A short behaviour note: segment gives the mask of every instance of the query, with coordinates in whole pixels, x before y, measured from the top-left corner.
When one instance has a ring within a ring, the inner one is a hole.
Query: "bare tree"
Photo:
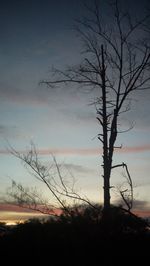
[[[137,19],[128,12],[125,12],[123,8],[121,10],[121,1],[115,0],[113,4],[109,7],[112,11],[112,17],[106,18],[100,1],[96,1],[89,6],[85,5],[88,15],[82,19],[77,21],[76,31],[77,31],[83,43],[84,54],[85,56],[82,62],[78,65],[69,67],[64,71],[53,69],[54,75],[50,80],[43,80],[42,83],[50,87],[63,84],[76,84],[85,87],[90,88],[90,90],[96,90],[99,94],[93,103],[95,105],[97,113],[97,119],[101,128],[98,138],[103,146],[103,166],[104,194],[104,209],[106,210],[110,208],[110,180],[112,169],[117,167],[124,166],[124,163],[117,165],[113,165],[113,157],[115,149],[121,147],[116,147],[116,140],[119,133],[119,123],[118,121],[121,116],[121,114],[130,110],[130,101],[134,92],[141,90],[145,90],[150,88],[150,48],[148,38],[149,31],[146,25],[150,16],[145,14],[142,18]],[[124,197],[123,191],[121,196]]]

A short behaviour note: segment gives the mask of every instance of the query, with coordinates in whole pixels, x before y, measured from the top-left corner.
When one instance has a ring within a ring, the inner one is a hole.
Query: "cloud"
[[[49,154],[58,155],[78,155],[83,156],[98,155],[100,152],[100,150],[96,148],[65,148],[60,149],[58,148],[51,148],[53,149],[49,148],[51,149],[37,149],[37,153],[40,155],[51,155]],[[11,151],[2,149],[0,150],[0,154],[11,154]],[[26,153],[29,151],[27,150],[21,150],[17,152],[20,152],[22,155],[22,153]]]
[[[48,87],[44,84],[39,84],[40,80],[38,77],[36,82],[35,79],[33,83],[32,79],[30,82],[27,80],[20,82],[22,84],[10,84],[5,82],[0,82],[0,102],[24,106],[33,106],[31,107],[38,106],[46,106],[51,107],[58,111],[65,116],[72,118],[77,118],[83,121],[84,120],[94,119],[94,112],[88,111],[88,106],[84,104],[87,103],[82,94],[79,94],[77,90],[73,86],[66,88],[63,84],[59,87],[52,89]]]
[[[41,213],[38,211],[32,210],[28,208],[22,207],[20,207],[12,203],[7,203],[1,202],[0,205],[0,222],[3,222],[7,224],[15,224],[19,222],[23,222],[26,220],[34,218],[41,218],[46,217],[46,214]],[[62,211],[59,209],[55,209],[54,212],[59,215]],[[42,210],[42,206],[40,209]]]
[[[37,149],[37,153],[40,155],[51,155],[49,154],[58,155],[71,155],[88,156],[96,156],[100,154],[102,154],[102,148],[50,148],[44,149],[40,148],[42,149]],[[133,146],[125,147],[121,149],[117,149],[116,152],[121,153],[138,153],[150,151],[150,146],[149,144],[145,145],[147,144],[139,146]],[[0,152],[0,154],[10,154],[12,153],[8,150],[1,149]],[[29,151],[27,150],[21,150],[17,152],[23,153],[27,153]]]
[[[64,165],[60,165],[60,167],[63,166],[68,169],[68,170],[72,172],[73,171],[81,173],[93,173],[94,171],[95,170],[81,165],[73,164],[65,163]]]
[[[7,203],[0,203],[0,212],[4,211],[11,212],[27,213],[32,213],[34,212],[35,214],[35,211],[28,209],[20,207],[19,206]]]
[[[70,108],[65,107],[60,109],[59,111],[66,117],[72,120],[78,120],[82,122],[83,123],[91,123],[91,122],[95,123],[96,119],[96,115],[95,113],[97,112],[93,112],[89,110],[87,109],[89,108],[82,106],[77,106],[77,104],[73,105],[75,106],[70,106]]]
[[[123,153],[136,153],[150,151],[150,145],[149,144],[145,145],[147,144],[143,145],[135,146],[126,147],[122,148],[124,149],[118,150],[118,152]]]
[[[132,212],[139,216],[144,217],[150,217],[150,203],[148,201],[144,200],[140,200],[134,199],[133,203],[133,207]],[[115,200],[115,205],[120,205],[120,204],[124,206],[124,201],[123,203],[122,199],[117,199],[119,200]]]
[[[14,125],[8,125],[0,124],[0,137],[7,142],[8,138],[9,140],[12,139],[28,139],[30,138],[30,134],[27,131],[23,130],[20,128]],[[4,152],[5,154],[5,151]]]
[[[0,222],[5,223],[8,225],[13,225],[15,224],[24,222],[30,219],[37,218],[39,219],[44,217],[46,216],[42,216],[44,215],[39,213],[33,212],[21,212],[5,211],[0,211]]]
[[[99,149],[95,148],[66,148],[60,149],[54,148],[56,149],[42,149],[38,150],[38,153],[42,155],[54,154],[55,155],[60,154],[64,155],[62,154],[71,155],[82,155],[80,156],[96,155],[100,153]]]
[[[30,89],[31,85],[22,89],[15,87],[12,86],[14,85],[8,86],[1,84],[0,85],[0,100],[4,102],[8,102],[20,104],[22,105],[23,104],[39,105],[43,105],[47,104],[50,96],[50,93],[46,90],[42,90],[42,92],[41,93],[40,88],[34,88]]]
[[[0,125],[0,134],[3,134],[1,135],[5,134],[4,135],[6,134],[10,132],[10,130],[16,130],[16,126],[12,126]]]
[[[150,213],[150,203],[148,201],[142,200],[137,200],[135,199],[133,203],[133,205],[134,209],[148,211],[148,209]]]
[[[8,126],[8,125],[1,124],[0,127],[0,136],[5,137],[3,138],[8,138],[12,137],[10,138],[19,137],[21,135],[21,131],[20,133],[18,128],[16,127],[18,126],[12,125]]]

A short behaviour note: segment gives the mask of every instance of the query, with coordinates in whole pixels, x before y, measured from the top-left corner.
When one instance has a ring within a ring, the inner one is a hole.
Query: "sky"
[[[72,86],[62,86],[52,89],[38,83],[42,80],[50,78],[52,66],[63,70],[68,65],[73,65],[79,63],[82,56],[81,51],[81,43],[73,29],[76,18],[80,18],[85,12],[80,0],[71,0],[53,1],[43,0],[17,1],[1,0],[0,9],[0,120],[0,221],[24,220],[27,215],[36,215],[9,205],[5,203],[6,191],[11,185],[11,178],[29,187],[36,186],[48,197],[48,193],[44,187],[35,180],[17,158],[10,154],[8,150],[8,143],[18,151],[26,151],[30,146],[31,140],[35,145],[42,161],[51,162],[51,152],[55,155],[59,163],[63,163],[75,178],[77,189],[92,201],[101,203],[103,200],[102,165],[102,147],[96,136],[100,129],[96,117],[96,112],[94,106],[90,105],[95,96],[93,92],[88,93]],[[150,156],[150,90],[136,94],[132,103],[132,108],[127,116],[123,116],[122,123],[125,127],[134,122],[134,129],[118,136],[117,145],[123,144],[123,148],[116,152],[114,159],[117,163],[127,162],[134,185],[135,209],[148,215],[150,208],[150,180],[149,176],[150,170],[149,160]],[[123,181],[122,170],[117,169],[112,175],[111,182],[115,187]],[[140,14],[148,2],[149,1],[126,1],[127,6],[136,4],[136,11]],[[117,201],[118,197],[115,190],[111,192],[112,201]]]

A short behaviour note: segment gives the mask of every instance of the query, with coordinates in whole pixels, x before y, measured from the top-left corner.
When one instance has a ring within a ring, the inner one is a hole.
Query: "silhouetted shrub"
[[[72,217],[68,217],[66,214],[62,215],[57,219],[50,219],[43,221],[35,219],[30,220],[13,228],[9,234],[4,237],[0,238],[1,259],[4,255],[6,261],[11,258],[11,263],[20,257],[25,259],[23,261],[28,263],[30,258],[34,259],[34,263],[41,261],[43,263],[50,260],[49,265],[59,265],[65,262],[65,265],[80,265],[82,266],[90,264],[93,266],[100,265],[116,265],[119,257],[123,258],[123,262],[128,262],[129,258],[134,260],[134,257],[138,257],[142,259],[147,257],[150,243],[150,236],[147,227],[147,221],[129,213],[120,208],[112,207],[108,216],[104,214],[101,207],[97,206],[93,209],[85,206],[80,206],[74,209]]]

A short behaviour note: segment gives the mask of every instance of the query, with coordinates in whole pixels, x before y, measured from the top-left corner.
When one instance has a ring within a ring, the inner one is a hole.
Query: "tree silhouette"
[[[148,21],[150,16],[145,14],[142,18],[137,19],[128,12],[124,11],[123,5],[121,9],[121,1],[117,0],[109,7],[112,11],[110,18],[106,18],[103,11],[103,7],[100,1],[96,1],[90,5],[86,5],[87,16],[77,21],[76,30],[83,43],[84,60],[78,65],[69,67],[64,71],[57,69],[52,70],[54,76],[49,80],[43,80],[42,83],[50,87],[63,84],[69,85],[73,83],[93,90],[97,90],[99,95],[93,103],[97,112],[97,119],[101,129],[98,138],[103,147],[103,166],[104,194],[104,210],[110,209],[110,188],[111,190],[110,179],[112,170],[117,167],[125,167],[128,173],[127,165],[123,163],[117,165],[113,164],[113,157],[115,149],[120,148],[115,146],[117,137],[120,132],[119,127],[119,118],[121,118],[121,114],[130,110],[130,104],[133,93],[141,90],[143,91],[150,88],[149,81],[150,83],[150,57],[149,34]],[[125,191],[121,191],[121,195],[130,210],[125,194]],[[132,190],[132,179],[130,185]],[[126,131],[130,129],[129,127]]]
[[[115,149],[122,148],[122,146],[116,146],[116,141],[119,133],[123,133],[119,127],[119,120],[123,114],[130,110],[133,94],[138,91],[144,91],[150,88],[150,54],[149,37],[150,29],[148,26],[150,15],[145,15],[141,18],[137,19],[128,12],[125,12],[120,0],[115,0],[112,5],[107,5],[111,10],[111,16],[106,22],[105,12],[99,1],[91,1],[91,5],[86,5],[87,16],[78,21],[75,28],[82,41],[84,58],[79,65],[69,67],[64,71],[52,68],[52,76],[50,80],[44,80],[40,82],[50,87],[63,84],[69,85],[73,83],[84,88],[89,88],[93,93],[98,92],[98,95],[92,103],[96,108],[97,118],[100,128],[98,138],[103,147],[103,152],[102,156],[103,160],[104,204],[104,211],[110,210],[110,189],[112,188],[110,180],[113,169],[123,167],[126,171],[126,183],[129,188],[123,186],[119,188],[120,195],[130,213],[133,201],[133,189],[132,180],[126,163],[114,164],[113,159]],[[32,173],[38,180],[43,182],[48,189],[54,200],[56,200],[57,204],[48,204],[37,191],[26,188],[14,181],[12,183],[12,189],[9,194],[20,206],[27,207],[48,214],[57,214],[52,210],[61,209],[71,217],[75,213],[68,203],[68,199],[74,203],[83,203],[95,208],[95,205],[91,204],[88,199],[79,195],[74,188],[74,179],[69,187],[61,172],[60,167],[56,159],[53,155],[53,167],[47,167],[39,161],[38,153],[33,144],[31,144],[31,149],[27,153],[22,154],[10,147],[12,154],[19,158],[32,172]],[[55,167],[55,176],[50,170]],[[132,126],[125,130],[126,131],[130,130]]]
[[[7,193],[8,199],[8,203],[11,202],[20,206],[21,207],[26,208],[46,214],[53,216],[59,216],[63,212],[67,216],[73,217],[77,215],[77,208],[74,207],[79,205],[79,203],[85,204],[96,210],[99,208],[90,202],[88,198],[80,195],[75,187],[75,182],[74,177],[70,174],[69,182],[64,176],[62,169],[62,165],[58,164],[56,159],[52,154],[52,161],[49,166],[45,165],[39,158],[37,149],[33,143],[31,143],[30,149],[24,153],[19,152],[9,145],[9,150],[11,154],[22,161],[29,172],[31,174],[40,182],[42,182],[48,190],[49,194],[49,199],[45,198],[44,197],[43,193],[39,193],[38,188],[26,187],[12,179],[12,186],[8,189]]]
[[[52,156],[53,163],[49,166],[45,166],[40,160],[38,156],[38,151],[32,143],[31,149],[25,153],[20,153],[10,146],[10,150],[12,154],[21,160],[36,179],[45,184],[53,198],[49,205],[37,191],[24,187],[12,180],[12,189],[8,194],[22,207],[29,208],[46,214],[57,215],[56,209],[64,211],[55,219],[51,218],[48,222],[43,223],[38,220],[31,220],[14,228],[11,233],[1,238],[0,241],[1,252],[6,261],[13,258],[18,259],[18,255],[24,258],[28,264],[30,256],[34,259],[34,264],[42,258],[42,262],[47,262],[47,256],[44,254],[55,254],[57,250],[58,256],[50,256],[50,261],[54,260],[53,265],[60,265],[64,260],[66,265],[70,265],[70,258],[74,258],[71,262],[72,265],[85,264],[97,265],[101,264],[106,265],[115,265],[123,261],[127,264],[130,261],[135,263],[135,258],[147,261],[149,254],[149,246],[150,242],[149,231],[149,222],[131,213],[133,197],[133,189],[132,180],[126,163],[114,164],[113,159],[115,149],[122,148],[116,146],[116,141],[119,133],[124,131],[119,130],[119,118],[121,118],[121,114],[130,110],[130,104],[133,93],[139,90],[145,90],[150,88],[150,47],[148,41],[148,35],[150,31],[147,24],[149,18],[148,14],[138,21],[128,13],[121,10],[120,5],[121,1],[116,0],[111,7],[114,13],[112,17],[106,22],[103,18],[103,9],[100,5],[100,1],[96,1],[90,6],[86,6],[89,16],[78,21],[76,29],[83,42],[85,59],[79,65],[67,68],[65,72],[54,68],[55,78],[41,82],[51,87],[63,84],[69,85],[73,83],[89,88],[93,91],[97,90],[99,94],[93,103],[96,109],[97,117],[100,127],[100,132],[98,138],[103,147],[103,164],[104,196],[104,210],[101,206],[91,204],[89,200],[79,195],[74,189],[74,178],[71,187],[66,181],[61,171],[61,167],[54,156]],[[119,187],[120,194],[128,210],[118,207],[111,207],[110,196],[110,181],[112,170],[119,167],[123,167],[126,171],[126,181],[130,188]],[[67,201],[68,199],[78,203],[82,202],[85,204],[71,206]]]

